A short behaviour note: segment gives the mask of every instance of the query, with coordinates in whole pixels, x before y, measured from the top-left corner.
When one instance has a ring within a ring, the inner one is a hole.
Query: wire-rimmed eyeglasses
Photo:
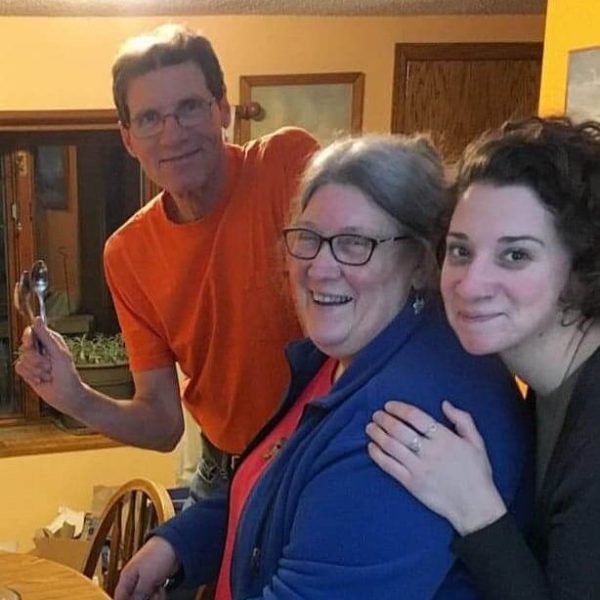
[[[128,126],[133,136],[137,138],[146,138],[159,135],[164,129],[166,118],[173,117],[180,127],[186,128],[205,124],[209,119],[214,101],[197,97],[191,97],[183,100],[178,103],[174,111],[169,113],[162,113],[155,109],[146,110],[137,115],[133,118]]]
[[[369,262],[376,247],[383,243],[408,239],[410,235],[401,235],[378,239],[358,234],[344,233],[326,237],[310,229],[292,227],[283,229],[283,234],[287,251],[293,257],[303,260],[312,260],[318,255],[323,243],[327,243],[335,260],[343,265],[360,266]]]

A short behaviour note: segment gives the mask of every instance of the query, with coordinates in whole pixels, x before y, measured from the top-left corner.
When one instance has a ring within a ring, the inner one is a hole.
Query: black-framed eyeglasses
[[[207,99],[196,97],[191,97],[183,100],[178,103],[174,111],[169,113],[163,113],[154,109],[145,110],[132,119],[128,127],[133,135],[137,138],[146,138],[159,135],[164,129],[166,118],[173,117],[180,127],[184,128],[197,126],[205,124],[209,119],[214,101]]]
[[[408,239],[410,235],[402,235],[378,239],[369,237],[363,235],[346,233],[325,237],[312,230],[304,228],[285,228],[283,232],[286,248],[290,255],[300,260],[313,260],[318,254],[324,242],[329,244],[334,259],[341,264],[355,266],[360,266],[369,262],[376,247],[383,243]]]

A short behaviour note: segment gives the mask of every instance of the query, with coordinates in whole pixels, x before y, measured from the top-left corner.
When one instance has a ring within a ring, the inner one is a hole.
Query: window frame
[[[8,286],[17,279],[20,272],[32,264],[35,251],[35,242],[30,231],[25,235],[18,230],[19,222],[32,221],[32,207],[30,202],[21,202],[15,171],[33,165],[24,165],[16,150],[24,140],[41,137],[47,132],[53,136],[64,134],[66,139],[72,134],[99,131],[119,131],[118,120],[116,110],[95,110],[17,111],[0,111],[0,149],[4,178],[3,184],[8,196],[4,205],[7,248],[7,270]],[[51,419],[43,415],[41,399],[16,376],[12,392],[21,400],[19,413],[0,417],[0,457],[118,446],[117,442],[93,432],[75,435],[61,430]],[[9,301],[9,339],[13,353],[18,344],[18,340],[25,325],[24,320],[12,306],[12,289],[8,289]],[[146,202],[157,190],[140,170],[140,186],[141,202]],[[11,201],[18,204],[14,209],[11,205]],[[21,227],[24,232],[28,227]]]

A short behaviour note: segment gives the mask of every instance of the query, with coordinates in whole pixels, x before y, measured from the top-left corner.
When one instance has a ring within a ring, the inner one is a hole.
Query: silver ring
[[[418,434],[416,434],[412,441],[409,443],[407,447],[416,455],[418,455],[421,449],[422,440],[422,436]]]
[[[433,435],[437,430],[437,424],[434,420],[423,434],[426,438],[430,439],[434,436]]]

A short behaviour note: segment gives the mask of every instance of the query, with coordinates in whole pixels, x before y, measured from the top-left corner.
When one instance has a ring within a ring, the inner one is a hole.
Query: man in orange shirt
[[[287,288],[278,240],[296,185],[308,158],[317,148],[315,140],[303,130],[287,128],[241,147],[224,144],[221,130],[229,124],[230,114],[221,67],[207,39],[179,25],[166,25],[124,44],[113,67],[113,93],[119,116],[122,139],[129,153],[138,159],[146,174],[164,190],[117,230],[106,243],[104,258],[105,270],[130,357],[136,392],[131,401],[114,400],[83,385],[60,336],[37,321],[32,328],[46,350],[42,356],[35,352],[30,331],[26,331],[16,370],[46,402],[122,443],[164,451],[172,450],[183,432],[183,418],[175,366],[178,362],[188,379],[182,399],[202,429],[203,457],[199,467],[199,494],[209,493],[225,482],[238,455],[274,411],[288,378],[283,351],[286,342],[300,334]]]

